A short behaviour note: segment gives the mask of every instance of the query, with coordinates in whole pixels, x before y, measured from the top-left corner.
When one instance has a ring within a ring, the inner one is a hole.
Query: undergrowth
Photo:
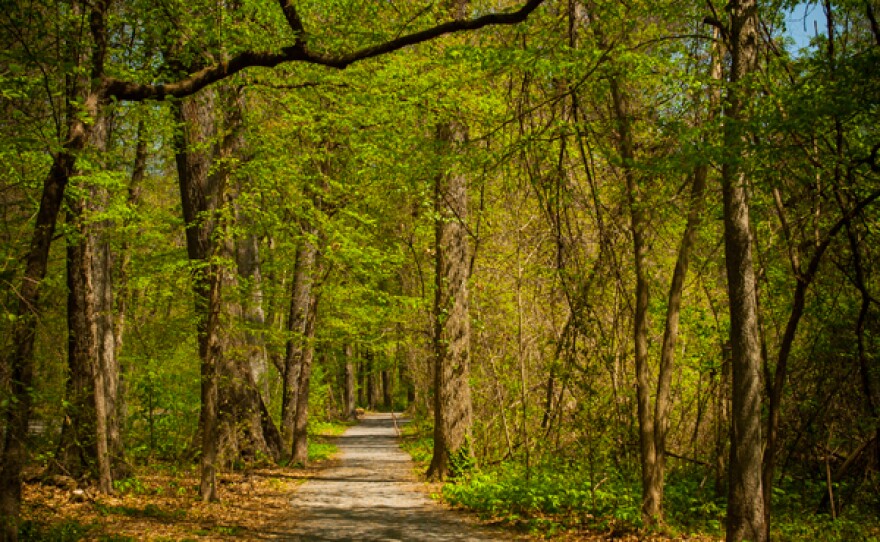
[[[634,531],[641,527],[638,488],[622,478],[606,476],[597,479],[577,465],[547,464],[526,469],[518,463],[506,463],[494,468],[477,472],[443,486],[443,496],[448,502],[474,510],[486,517],[517,525],[531,531],[549,534],[575,529],[582,530],[609,531],[617,533]]]
[[[308,459],[310,462],[323,461],[328,459],[338,452],[338,448],[333,442],[326,439],[325,437],[334,437],[339,436],[345,432],[355,422],[331,421],[317,421],[309,423],[309,433],[311,437],[308,442]]]
[[[638,480],[607,469],[599,475],[580,465],[558,461],[549,461],[526,470],[521,464],[512,462],[475,472],[443,486],[443,496],[449,503],[465,507],[486,517],[522,527],[532,532],[549,536],[565,531],[601,531],[615,535],[632,532],[647,533],[640,516],[641,493]],[[797,542],[841,542],[854,540],[880,542],[880,523],[872,507],[879,498],[869,496],[861,501],[854,499],[834,517],[817,509],[825,486],[800,482],[796,489],[792,483],[783,481],[776,489],[770,539]],[[726,504],[724,498],[707,486],[705,474],[683,469],[670,472],[665,488],[664,508],[667,522],[655,532],[676,539],[697,537],[722,538]]]
[[[427,464],[431,460],[433,449],[433,443],[432,432],[430,424],[419,419],[415,419],[401,426],[401,448],[411,456],[414,462],[420,465]]]
[[[441,496],[449,503],[475,511],[485,518],[506,523],[545,536],[574,531],[603,532],[615,536],[626,533],[649,534],[650,529],[643,527],[640,510],[641,490],[637,472],[623,472],[610,464],[603,468],[589,468],[576,461],[550,458],[527,469],[519,462],[511,461],[473,471],[445,484]],[[771,539],[798,542],[840,542],[854,540],[880,542],[880,524],[876,512],[880,507],[880,495],[871,489],[877,485],[877,480],[863,481],[860,487],[851,487],[842,483],[835,486],[838,507],[836,517],[820,507],[828,488],[821,479],[812,480],[805,475],[796,480],[786,477],[775,485],[771,526]],[[677,539],[719,539],[723,538],[726,501],[723,491],[716,490],[706,471],[689,464],[668,470],[664,494],[665,524],[652,532],[657,535]],[[402,446],[420,466],[431,460],[433,439],[430,422],[415,420],[403,428]]]

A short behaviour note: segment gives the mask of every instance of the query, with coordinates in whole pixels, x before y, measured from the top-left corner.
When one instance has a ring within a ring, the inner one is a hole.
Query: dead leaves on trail
[[[89,490],[79,490],[36,482],[25,484],[22,517],[35,531],[46,535],[64,529],[82,533],[85,540],[221,540],[266,538],[272,533],[283,533],[286,524],[295,520],[295,513],[290,506],[290,498],[297,485],[314,475],[317,469],[269,468],[251,470],[239,473],[224,473],[218,477],[220,502],[202,503],[198,494],[198,476],[194,469],[181,472],[174,469],[152,469],[143,469],[134,477],[116,482],[116,495],[99,495]]]

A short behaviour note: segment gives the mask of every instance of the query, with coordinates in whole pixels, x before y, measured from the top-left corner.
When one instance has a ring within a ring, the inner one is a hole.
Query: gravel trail
[[[474,524],[456,512],[443,507],[418,490],[410,457],[399,448],[396,430],[390,414],[366,415],[361,424],[350,428],[338,440],[340,465],[322,471],[303,485],[292,497],[293,521],[279,537],[286,540],[319,541],[483,541],[516,539],[509,533]]]

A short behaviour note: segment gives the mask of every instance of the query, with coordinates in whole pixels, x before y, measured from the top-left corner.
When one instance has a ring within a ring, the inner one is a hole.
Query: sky
[[[826,19],[821,5],[810,3],[802,3],[786,13],[786,34],[790,37],[794,39],[795,45],[789,47],[791,52],[796,53],[800,49],[809,46],[809,42],[812,37],[816,35],[817,29],[820,34],[825,32]]]

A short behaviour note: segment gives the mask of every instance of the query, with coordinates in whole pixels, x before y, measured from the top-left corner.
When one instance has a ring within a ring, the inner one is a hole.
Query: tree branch
[[[336,55],[310,51],[306,45],[302,21],[288,0],[278,0],[290,27],[297,35],[293,44],[277,52],[246,51],[235,56],[227,61],[218,63],[195,72],[177,81],[169,83],[144,84],[108,77],[103,80],[103,98],[124,101],[141,101],[149,99],[161,100],[170,97],[183,97],[191,95],[211,84],[231,76],[249,67],[262,67],[273,68],[286,62],[300,62],[342,69],[356,62],[386,54],[448,34],[464,31],[470,31],[493,25],[513,25],[523,21],[545,0],[529,0],[516,11],[490,14],[471,19],[449,21],[427,29],[408,34],[346,54]]]
[[[283,13],[291,29],[297,37],[298,40],[304,33],[304,27],[302,21],[293,5],[291,5],[289,0],[278,0]]]

